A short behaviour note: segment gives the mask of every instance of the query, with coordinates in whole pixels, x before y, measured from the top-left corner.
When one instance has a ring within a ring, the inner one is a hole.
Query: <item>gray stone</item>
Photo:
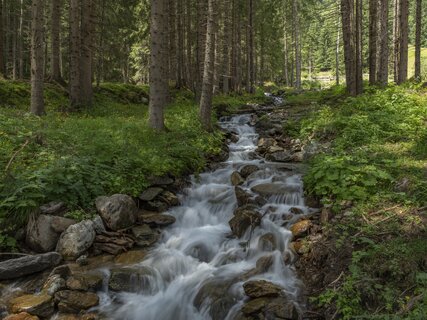
[[[37,252],[46,252],[53,251],[55,248],[60,235],[61,234],[57,232],[51,227],[53,216],[47,215],[32,215],[29,220],[26,231],[26,244],[33,250]]]
[[[131,197],[126,195],[120,194],[116,194],[110,197],[98,197],[96,200],[96,206],[99,213],[104,222],[111,230],[115,231],[128,228],[134,225],[136,220],[136,216],[137,208],[135,203]]]
[[[102,219],[99,215],[96,215],[92,220],[94,229],[97,234],[101,234],[105,232],[106,230],[104,223]]]
[[[300,187],[298,186],[289,185],[273,183],[267,183],[263,184],[260,184],[255,186],[251,188],[252,191],[264,196],[284,195],[290,193],[292,193],[300,191]]]
[[[236,171],[232,173],[230,178],[231,180],[231,184],[234,186],[242,185],[244,183],[244,179],[242,177],[239,172]]]
[[[279,286],[270,282],[263,280],[253,280],[255,281],[250,281],[246,282],[243,286],[245,293],[245,294],[251,298],[270,297],[277,297],[281,293],[283,289]]]
[[[163,214],[147,214],[140,216],[141,223],[149,224],[149,225],[162,227],[170,225],[174,223],[175,223],[176,219],[174,216]]]
[[[98,305],[99,303],[99,297],[95,293],[67,290],[56,292],[55,297],[55,302],[58,303],[58,311],[65,313],[78,313],[83,310],[87,310]]]
[[[65,259],[70,259],[75,260],[87,251],[92,245],[95,239],[96,234],[93,225],[92,221],[86,220],[77,224],[70,226],[61,236],[57,246],[56,251],[60,253]]]
[[[153,277],[153,272],[150,268],[146,267],[139,267],[137,268],[119,268],[111,270],[111,275],[109,281],[109,286],[110,290],[118,292],[124,291],[127,292],[137,292],[141,291],[145,289],[150,289],[147,287],[143,287],[148,284],[147,277]]]
[[[249,227],[253,228],[260,225],[262,217],[260,213],[256,211],[248,210],[241,210],[234,215],[234,216],[229,222],[230,227],[234,235],[235,235],[239,238],[241,238]]]
[[[164,191],[162,188],[158,187],[152,187],[147,189],[139,195],[139,199],[143,201],[151,201],[153,200]]]
[[[254,165],[245,165],[240,171],[240,175],[245,179],[251,175],[253,173],[259,170],[260,170],[258,166]]]
[[[12,259],[0,262],[0,280],[13,279],[39,272],[55,266],[59,264],[62,259],[61,255],[55,252],[36,255],[30,255],[15,259]]]
[[[283,151],[279,151],[271,153],[268,153],[266,156],[266,160],[274,162],[290,162],[293,160],[292,156],[293,156],[291,152],[284,150]]]
[[[133,227],[132,229],[132,233],[136,239],[136,244],[140,247],[145,247],[149,246],[153,244],[158,240],[159,236],[157,232],[149,227],[148,225],[143,225],[141,226]]]
[[[65,210],[66,212],[66,207],[64,202],[56,201],[52,201],[54,202],[51,202],[41,206],[40,208],[40,212],[43,214],[50,215],[55,215],[62,214]]]

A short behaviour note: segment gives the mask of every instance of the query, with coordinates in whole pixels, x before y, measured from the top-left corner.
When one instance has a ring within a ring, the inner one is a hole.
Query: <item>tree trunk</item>
[[[300,32],[299,19],[298,0],[293,0],[293,12],[294,26],[295,48],[295,77],[296,75],[295,82],[295,88],[300,89],[301,87],[301,58],[300,37]]]
[[[76,110],[78,108],[82,105],[81,91],[80,84],[80,54],[81,50],[80,19],[80,0],[70,0],[69,16],[70,32],[70,69],[69,73],[70,79],[69,83],[70,99],[70,105],[72,110]]]
[[[177,2],[180,2],[180,0],[168,0],[168,6],[169,26],[168,24],[169,30],[168,34],[169,48],[169,62],[168,60],[169,66],[169,78],[174,84],[174,85],[178,87],[177,81],[178,79],[177,68],[179,68],[178,64],[179,62],[177,56],[179,53],[177,50],[177,38],[176,36],[179,31],[177,28]]]
[[[24,0],[20,0],[20,5],[19,24],[18,35],[17,52],[18,68],[18,77],[19,79],[23,79],[24,75],[24,68],[23,49],[23,43],[24,39],[23,28],[25,9],[24,11],[26,4],[25,6]]]
[[[60,63],[60,30],[61,8],[61,0],[52,0],[51,3],[51,76],[53,81],[61,83],[63,82],[61,74]]]
[[[409,0],[400,0],[399,7],[399,40],[398,65],[397,84],[402,84],[407,80],[408,68],[408,36],[409,30],[408,26],[409,6]]]
[[[339,85],[340,83],[340,47],[341,39],[340,40],[341,33],[340,23],[341,24],[340,6],[338,2],[337,22],[337,38],[336,42],[335,59],[335,63],[336,81],[336,85]]]
[[[343,32],[344,50],[346,81],[347,90],[350,95],[357,95],[356,72],[356,42],[354,22],[355,22],[354,14],[355,10],[354,5],[354,0],[341,0],[341,8],[342,20]]]
[[[388,34],[389,30],[388,26],[389,8],[389,0],[380,0],[379,9],[379,28],[378,35],[379,33],[378,46],[378,69],[377,80],[379,84],[383,87],[387,86],[388,82],[389,64],[389,43]]]
[[[94,0],[83,0],[82,3],[82,12],[81,35],[81,52],[80,59],[81,99],[82,104],[87,107],[92,105],[93,94],[92,79],[92,51],[94,27]]]
[[[3,0],[0,0],[0,77],[5,76],[5,70],[4,51],[4,39],[5,41],[3,26],[3,11],[4,7],[3,4]]]
[[[32,16],[31,39],[31,112],[36,115],[42,115],[45,113],[43,92],[44,86],[44,9],[44,0],[32,0]]]
[[[369,0],[369,81],[370,85],[374,85],[377,81],[377,53],[378,31],[378,10],[379,0]]]
[[[185,42],[184,35],[184,25],[183,21],[184,17],[184,7],[183,0],[177,0],[177,14],[175,18],[176,22],[177,39],[176,60],[177,64],[176,65],[176,85],[178,89],[184,87],[185,79],[185,75],[184,42]],[[171,53],[172,55],[172,50]]]
[[[224,39],[223,44],[223,66],[222,87],[222,91],[224,94],[228,94],[230,90],[230,49],[232,46],[232,10],[231,1],[226,0],[222,0],[224,8],[224,26],[223,35]]]
[[[167,0],[151,0],[150,43],[150,77],[149,81],[150,89],[149,116],[149,123],[150,127],[156,130],[165,130],[164,118],[165,94],[168,91],[168,79],[164,77],[167,72],[168,55],[167,54],[168,47],[167,26],[168,21],[166,16],[167,12]]]
[[[356,29],[355,27],[356,35],[356,95],[363,93],[363,41],[362,37],[363,31],[363,0],[356,0]]]
[[[288,38],[286,25],[286,21],[285,20],[284,34],[283,38],[284,42],[284,65],[283,74],[285,86],[287,86],[287,88],[290,84],[289,81],[289,62],[288,43]]]
[[[186,49],[186,84],[191,90],[195,91],[194,80],[194,76],[193,67],[194,65],[192,57],[193,57],[192,50],[192,30],[191,25],[192,19],[191,0],[186,0],[186,5],[185,9],[186,11],[185,17],[186,39],[186,45],[185,43]]]
[[[214,7],[216,4],[214,0],[208,0],[208,17],[207,21],[206,42],[203,78],[201,99],[200,100],[200,118],[202,125],[203,129],[210,131],[212,128],[211,119],[211,115],[213,92],[213,74],[215,55],[215,36]]]
[[[196,91],[196,101],[200,102],[201,93],[204,70],[205,46],[206,36],[206,5],[204,1],[198,1],[197,4],[198,23],[197,32],[197,61],[196,66],[197,64]]]
[[[249,93],[255,93],[254,80],[254,5],[253,0],[247,0],[247,13],[248,17],[247,32],[247,76],[246,91]]]
[[[398,75],[399,55],[399,36],[400,30],[399,32],[400,27],[399,22],[399,10],[400,0],[394,0],[393,7],[394,12],[393,25],[393,56],[394,80],[396,84],[398,81]]]
[[[416,81],[421,81],[421,39],[422,17],[422,0],[416,0],[416,27],[415,48],[415,72],[414,77]]]
[[[106,0],[102,0],[101,5],[101,13],[99,43],[97,58],[97,65],[96,67],[97,69],[96,84],[98,88],[100,86],[100,82],[103,81],[104,58],[104,38],[105,22]]]

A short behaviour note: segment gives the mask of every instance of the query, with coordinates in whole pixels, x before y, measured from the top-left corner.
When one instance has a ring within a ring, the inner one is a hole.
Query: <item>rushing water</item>
[[[253,160],[258,138],[254,128],[249,125],[251,115],[241,115],[221,120],[222,127],[239,134],[239,140],[235,143],[230,144],[229,160],[218,169],[193,178],[193,183],[181,196],[182,206],[171,209],[168,213],[176,217],[176,223],[163,231],[162,238],[146,259],[132,268],[151,268],[151,274],[140,281],[137,293],[124,293],[112,294],[106,289],[101,295],[101,304],[100,311],[112,319],[135,320],[151,320],[233,319],[246,299],[241,285],[248,279],[241,280],[242,274],[254,268],[259,258],[268,255],[273,255],[273,264],[267,272],[254,276],[250,279],[263,279],[279,284],[290,297],[298,298],[299,284],[292,267],[284,262],[291,236],[291,232],[283,226],[283,214],[290,215],[289,208],[296,207],[307,213],[308,209],[304,205],[301,176],[288,170],[281,170],[279,165],[265,162],[261,159]],[[249,177],[242,187],[247,190],[260,183],[274,183],[280,186],[292,187],[290,193],[270,198],[260,211],[264,215],[261,226],[247,232],[241,239],[232,237],[228,223],[237,207],[235,192],[230,180],[231,173],[248,164],[256,164],[262,169]],[[277,249],[259,247],[259,238],[266,233],[273,233]],[[216,311],[212,310],[214,299],[216,303]]]

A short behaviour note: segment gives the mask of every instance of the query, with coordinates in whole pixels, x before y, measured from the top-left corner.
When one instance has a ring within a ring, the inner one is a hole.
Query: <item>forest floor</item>
[[[342,87],[335,87],[328,90],[297,93],[288,90],[285,95],[286,118],[283,122],[284,134],[301,142],[304,146],[316,149],[315,155],[308,161],[309,168],[304,180],[307,199],[321,208],[321,228],[312,228],[307,237],[293,245],[300,257],[296,264],[299,273],[306,286],[309,307],[306,314],[307,318],[324,319],[427,319],[427,112],[427,90],[421,86],[408,84],[404,87],[390,87],[384,90],[369,88],[358,98],[347,98]],[[267,120],[276,118],[284,110],[277,110],[266,116]]]

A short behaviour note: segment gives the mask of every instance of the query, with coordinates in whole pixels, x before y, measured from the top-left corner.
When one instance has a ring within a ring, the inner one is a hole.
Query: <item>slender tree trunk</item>
[[[356,39],[356,95],[363,93],[363,41],[362,37],[363,31],[363,0],[356,0]]]
[[[13,25],[12,34],[12,79],[17,81],[18,77],[18,63],[17,59],[18,55],[17,56],[18,38],[18,30],[19,20],[17,17],[17,12],[16,3],[13,8],[12,25]]]
[[[184,25],[183,21],[184,17],[184,7],[183,0],[177,0],[177,14],[175,18],[176,22],[177,39],[176,62],[177,60],[176,69],[176,87],[180,88],[184,87],[185,79],[185,71],[184,46],[185,42],[184,35]],[[172,50],[171,53],[172,55]]]
[[[284,44],[284,67],[283,74],[285,85],[286,86],[288,87],[290,85],[289,80],[289,62],[288,43],[288,39],[287,31],[286,22],[285,20],[284,34],[283,38]]]
[[[356,54],[355,15],[354,0],[341,0],[341,6],[342,22],[343,30],[344,52],[347,90],[350,95],[357,95],[356,72],[356,65],[357,63]]]
[[[223,46],[223,69],[222,86],[223,84],[222,90],[224,94],[228,94],[230,90],[230,49],[232,46],[232,5],[230,5],[232,2],[228,0],[223,0],[224,10],[224,28],[223,33],[224,37]]]
[[[104,40],[105,22],[106,0],[102,0],[101,5],[101,15],[99,27],[100,31],[99,38],[99,45],[97,57],[97,67],[96,86],[99,87],[100,83],[103,79],[104,57]]]
[[[408,26],[409,6],[409,0],[400,0],[399,9],[399,52],[397,84],[402,84],[407,80],[408,68],[408,36],[409,30]]]
[[[61,74],[60,61],[60,28],[61,8],[61,4],[62,0],[52,0],[51,3],[51,76],[53,81],[61,83],[63,82]]]
[[[295,71],[296,75],[295,82],[295,88],[300,89],[301,87],[301,55],[300,38],[299,13],[298,4],[298,0],[293,0],[293,16],[294,22],[295,44]]]
[[[197,4],[198,23],[197,32],[197,66],[196,89],[196,101],[200,102],[201,93],[202,89],[202,83],[204,71],[205,46],[206,36],[206,5],[205,1],[198,1]]]
[[[81,94],[82,104],[85,106],[91,106],[93,97],[92,76],[92,52],[94,28],[94,0],[83,0],[82,3],[82,13],[81,36],[81,47],[80,64]]]
[[[335,59],[336,82],[336,86],[340,84],[340,53],[341,33],[341,25],[340,27],[341,21],[340,8],[340,4],[338,3],[337,23],[337,38],[336,42]]]
[[[24,68],[23,49],[23,40],[24,42],[23,27],[24,18],[25,10],[24,12],[25,5],[24,0],[20,0],[20,5],[19,26],[18,33],[17,54],[18,58],[18,77],[19,79],[23,79],[24,75]]]
[[[380,0],[379,9],[379,28],[378,55],[378,70],[377,80],[379,84],[383,87],[387,86],[388,82],[389,64],[389,40],[388,38],[389,32],[388,28],[389,24],[388,20],[389,16],[389,0]]]
[[[254,74],[254,4],[253,0],[247,0],[248,12],[247,41],[247,78],[246,91],[249,93],[255,93]]]
[[[177,56],[179,53],[177,49],[177,33],[181,32],[177,27],[177,2],[180,2],[180,0],[168,0],[169,31],[168,33],[169,47],[169,78],[174,84],[174,85],[178,87],[177,81],[178,79],[178,70],[177,70],[180,66],[178,65],[179,61]]]
[[[4,51],[4,39],[5,41],[3,26],[3,12],[4,8],[3,4],[3,0],[0,0],[0,78],[5,76],[5,70]]]
[[[399,48],[400,44],[399,42],[400,26],[399,22],[400,20],[399,15],[400,17],[400,7],[399,9],[400,4],[400,0],[394,0],[393,8],[394,12],[393,25],[393,54],[394,80],[396,84],[398,81],[399,59],[399,54],[400,50]]]
[[[193,65],[194,65],[192,57],[193,57],[192,50],[192,29],[191,25],[192,19],[191,0],[186,0],[186,6],[185,8],[186,12],[185,16],[186,40],[186,45],[185,43],[186,49],[186,84],[191,90],[195,90],[194,82],[194,78]]]
[[[422,0],[416,0],[416,27],[415,48],[415,74],[414,76],[416,81],[421,81],[421,39],[422,17]]]
[[[213,92],[213,74],[215,55],[215,37],[214,6],[216,6],[216,0],[208,0],[208,17],[207,21],[206,42],[204,65],[203,79],[202,92],[200,102],[200,118],[202,125],[204,129],[210,131],[212,128],[211,119],[211,115]]]
[[[377,54],[378,32],[378,18],[379,0],[369,0],[369,81],[370,85],[376,84],[377,80]]]
[[[69,80],[70,102],[71,110],[75,110],[82,105],[81,89],[80,76],[80,61],[81,45],[80,22],[81,17],[80,14],[80,0],[70,0],[69,16],[70,30],[70,72],[69,70],[70,82]]]
[[[43,92],[44,86],[44,28],[44,0],[32,0],[32,16],[31,39],[31,112],[36,115],[42,115],[45,113]]]
[[[164,120],[165,94],[168,90],[168,79],[164,77],[167,72],[167,64],[169,60],[167,58],[168,43],[167,30],[167,7],[167,0],[151,0],[150,43],[150,81],[149,79],[150,89],[149,116],[149,123],[150,127],[156,130],[164,130],[165,128]]]

